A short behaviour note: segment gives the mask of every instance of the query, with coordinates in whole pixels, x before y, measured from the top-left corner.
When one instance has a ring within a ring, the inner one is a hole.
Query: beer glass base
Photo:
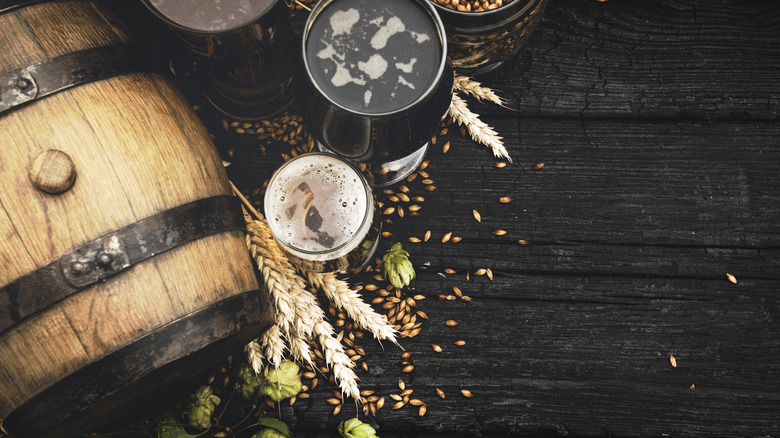
[[[279,114],[286,110],[292,103],[294,98],[291,92],[286,93],[268,101],[256,104],[249,104],[239,103],[225,97],[216,88],[210,87],[204,87],[203,91],[204,95],[211,105],[221,113],[232,118],[240,120],[258,120],[274,116]]]
[[[426,143],[420,148],[408,155],[399,159],[392,161],[380,163],[356,163],[372,188],[383,188],[394,184],[401,181],[419,168],[425,157],[430,143]],[[338,155],[322,143],[317,142],[317,147],[319,151],[328,153]]]

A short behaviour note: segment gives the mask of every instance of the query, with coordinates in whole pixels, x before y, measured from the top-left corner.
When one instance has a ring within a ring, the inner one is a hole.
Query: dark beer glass
[[[264,202],[264,210],[271,232],[292,263],[304,269],[316,272],[340,272],[354,274],[368,262],[376,250],[381,224],[372,191],[362,174],[352,163],[332,154],[315,152],[301,155],[286,162],[272,176],[267,187]]]
[[[270,116],[286,108],[293,100],[292,78],[296,58],[293,48],[294,35],[291,30],[289,9],[283,0],[144,0],[145,4],[172,29],[194,55],[195,60],[204,76],[204,92],[211,103],[225,114],[242,119],[255,119]]]
[[[296,94],[307,124],[318,142],[320,150],[333,153],[359,164],[373,188],[394,184],[415,171],[424,158],[430,138],[436,132],[452,98],[453,73],[447,62],[447,43],[442,23],[434,7],[426,0],[321,0],[310,13],[302,34],[302,62],[296,78]]]

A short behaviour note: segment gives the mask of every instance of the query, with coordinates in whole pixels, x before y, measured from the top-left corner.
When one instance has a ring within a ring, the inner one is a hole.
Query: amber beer
[[[335,271],[353,273],[360,269],[370,258],[375,251],[380,225],[373,195],[369,185],[358,169],[345,160],[331,154],[321,153],[310,153],[292,159],[279,168],[272,177],[267,188],[264,201],[265,212],[271,231],[292,262],[305,269],[317,272]]]

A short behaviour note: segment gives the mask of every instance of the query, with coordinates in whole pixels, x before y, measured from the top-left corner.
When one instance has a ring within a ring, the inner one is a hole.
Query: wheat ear
[[[456,91],[460,91],[481,101],[488,101],[502,106],[506,106],[506,101],[495,93],[495,91],[487,87],[483,87],[480,82],[476,81],[469,77],[465,76],[455,75],[453,86]]]
[[[256,374],[261,374],[263,367],[263,362],[264,358],[260,344],[257,339],[252,341],[245,346],[245,351],[252,367]]]
[[[305,271],[309,283],[323,291],[330,301],[345,311],[350,318],[356,322],[358,326],[370,332],[378,339],[391,341],[397,345],[396,332],[384,317],[375,312],[371,306],[363,301],[358,292],[351,289],[348,283],[336,277],[335,273],[317,273],[309,271]]]
[[[477,142],[490,148],[496,157],[504,158],[511,162],[512,160],[503,144],[502,140],[492,128],[479,119],[478,115],[469,110],[465,101],[456,93],[454,93],[447,114],[460,125],[465,125],[471,136]]]
[[[285,345],[284,340],[282,337],[282,332],[277,324],[274,324],[260,336],[259,343],[265,352],[264,357],[276,368],[278,368],[284,356]]]
[[[334,330],[331,324],[323,319],[314,324],[314,333],[317,337],[323,350],[326,361],[331,368],[335,378],[339,385],[343,394],[350,396],[357,401],[361,400],[360,392],[357,383],[358,379],[353,369],[355,364],[346,354],[341,343],[334,338]]]

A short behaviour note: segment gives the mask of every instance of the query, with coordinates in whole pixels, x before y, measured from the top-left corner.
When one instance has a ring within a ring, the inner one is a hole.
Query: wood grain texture
[[[776,39],[780,31],[780,12],[773,1],[747,1],[652,0],[633,2],[629,5],[619,2],[576,2],[564,0],[551,2],[540,25],[516,60],[485,79],[487,83],[504,91],[523,116],[614,117],[710,120],[776,120],[780,114],[780,79],[776,73],[780,65],[780,50]]]
[[[10,261],[0,272],[2,286],[69,251],[110,232],[169,209],[204,198],[232,193],[222,164],[204,127],[180,92],[161,75],[132,74],[91,83],[55,94],[0,117],[0,185],[5,188],[0,195],[0,231],[5,238],[0,259]],[[108,281],[99,283],[58,303],[0,335],[0,418],[5,416],[33,396],[69,374],[129,344],[156,328],[222,300],[258,288],[242,232],[224,232],[183,245],[142,263]],[[44,3],[0,16],[0,30],[7,21],[14,34],[3,32],[3,41],[13,41],[9,57],[0,52],[3,71],[82,49],[126,42],[127,36],[90,1]],[[28,177],[29,164],[43,149],[59,149],[70,156],[79,175],[71,190],[56,196],[37,190]]]
[[[406,293],[426,295],[417,305],[430,317],[419,336],[401,341],[416,366],[412,373],[401,373],[401,350],[363,340],[370,372],[358,371],[362,387],[387,398],[384,409],[368,420],[385,436],[773,436],[779,433],[780,389],[780,300],[777,296],[780,255],[780,184],[775,176],[780,170],[780,132],[777,128],[780,15],[772,2],[683,1],[591,2],[551,1],[544,19],[516,61],[480,80],[507,97],[519,113],[469,100],[472,108],[502,135],[515,163],[498,170],[490,151],[458,136],[454,128],[430,149],[428,173],[437,190],[426,192],[420,178],[406,184],[412,196],[424,196],[419,217],[409,217],[408,203],[383,202],[408,208],[404,219],[392,214],[383,229],[393,234],[380,242],[380,253],[399,240],[410,253],[419,276]],[[335,418],[326,400],[334,386],[320,385],[309,398],[281,408],[282,415],[301,436],[323,436],[356,413],[348,402]],[[251,191],[253,181],[263,181],[278,164],[278,148],[268,147],[268,157],[254,157],[251,142],[226,136],[217,145],[242,145],[229,171]],[[390,410],[399,377],[429,406],[423,418],[414,407]],[[437,296],[451,294],[454,285],[474,301],[440,301]],[[458,243],[440,243],[448,231],[463,239]],[[408,237],[422,238],[429,229],[432,235],[427,243],[411,244]],[[474,275],[478,268],[491,268],[495,279]],[[449,139],[452,147],[443,155],[441,145]],[[469,389],[475,397],[465,399],[459,390]],[[458,327],[446,327],[447,319],[458,320]],[[474,221],[472,210],[480,211],[482,222]],[[729,283],[725,273],[735,275],[738,284]],[[677,368],[670,365],[669,354],[676,356]],[[441,345],[443,353],[434,352],[430,344]],[[435,388],[444,390],[446,399],[437,397]],[[377,296],[365,291],[366,301]]]
[[[470,106],[503,136],[515,163],[496,170],[491,152],[451,132],[430,149],[428,174],[438,189],[425,192],[421,178],[407,184],[412,194],[426,197],[418,217],[392,215],[384,229],[393,235],[380,241],[380,253],[399,240],[410,253],[419,277],[405,292],[427,296],[416,303],[430,318],[417,338],[401,340],[404,349],[412,353],[415,371],[402,374],[401,349],[363,338],[369,372],[358,370],[362,389],[376,390],[387,402],[377,417],[366,418],[384,436],[775,436],[780,434],[780,297],[780,247],[779,116],[780,12],[773,1],[641,0],[637,2],[557,0],[550,2],[542,22],[516,60],[480,80],[507,97],[519,113],[470,101]],[[228,172],[248,192],[258,187],[280,163],[284,145],[265,144],[267,155],[260,155],[258,142],[248,135],[224,133],[219,116],[202,112],[223,150],[235,149]],[[336,386],[320,383],[309,398],[278,409],[299,436],[333,436],[338,423],[356,415],[349,401],[335,418],[326,400]],[[388,396],[396,393],[400,377],[429,408],[423,418],[411,406],[394,412]],[[455,285],[474,301],[439,301],[438,294],[451,294]],[[408,236],[422,238],[428,229],[433,235],[428,243],[411,244]],[[440,243],[447,231],[463,239],[458,243]],[[491,268],[495,279],[474,275],[478,268]],[[449,153],[441,154],[442,142],[451,140]],[[465,399],[459,390],[469,389],[475,397]],[[480,224],[472,218],[472,209],[481,212]],[[443,324],[451,318],[460,322],[455,328]],[[491,234],[495,229],[506,229],[504,237]],[[430,344],[439,344],[444,351],[436,354]],[[512,203],[499,203],[502,196],[512,197]],[[376,282],[366,276],[355,283]]]

